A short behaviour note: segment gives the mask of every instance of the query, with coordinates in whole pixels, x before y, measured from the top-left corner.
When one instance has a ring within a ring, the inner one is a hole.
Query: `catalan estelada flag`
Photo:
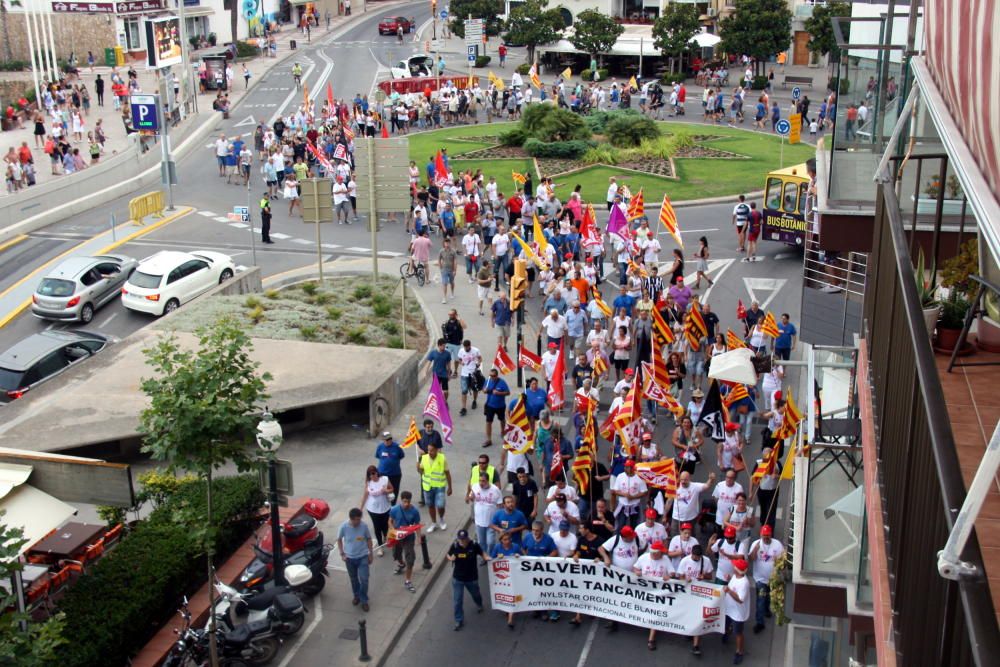
[[[408,448],[418,443],[420,439],[420,434],[415,419],[411,416],[410,424],[406,436],[401,444],[402,449]]]
[[[761,331],[772,338],[777,338],[780,334],[774,316],[769,310],[760,324],[761,328]]]
[[[661,207],[659,221],[671,235],[679,246],[683,249],[683,242],[681,238],[676,215],[668,196],[665,193]]]
[[[746,343],[733,332],[729,329],[727,329],[726,338],[726,343],[729,350],[747,347]]]
[[[785,399],[786,402],[783,415],[783,420],[781,425],[772,436],[777,439],[785,439],[794,436],[797,430],[799,424],[803,419],[803,415],[796,406],[794,402],[791,389],[787,389]]]

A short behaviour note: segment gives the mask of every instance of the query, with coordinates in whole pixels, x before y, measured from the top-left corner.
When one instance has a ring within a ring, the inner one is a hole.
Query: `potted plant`
[[[925,271],[925,259],[922,246],[918,253],[917,265],[914,271],[914,277],[927,331],[928,337],[932,336],[940,313],[941,307],[937,297],[937,287],[935,270],[932,265],[930,272],[931,277],[929,280]]]
[[[968,312],[971,306],[970,302],[962,295],[953,290],[947,299],[941,302],[941,315],[937,325],[937,348],[950,354],[956,346]],[[967,341],[962,351],[966,353],[972,349]]]
[[[943,263],[941,271],[941,285],[949,290],[948,298],[941,302],[941,317],[938,323],[938,348],[950,352],[956,345],[967,314],[971,306],[972,295],[976,288],[976,283],[969,277],[978,272],[978,242],[974,236],[962,245],[957,255]],[[962,351],[969,354],[974,348],[967,342]]]
[[[943,200],[942,215],[950,215],[957,216],[961,214],[965,199],[960,183],[956,175],[951,174],[944,183],[945,194]],[[933,175],[925,182],[922,196],[917,199],[917,215],[936,215],[938,199],[942,186],[940,175]]]

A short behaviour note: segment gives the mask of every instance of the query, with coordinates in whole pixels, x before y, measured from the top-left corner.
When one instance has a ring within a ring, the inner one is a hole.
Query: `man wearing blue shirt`
[[[619,289],[619,295],[614,300],[612,306],[614,315],[618,314],[619,309],[624,309],[627,316],[631,317],[634,303],[635,300],[627,294],[626,286],[622,285]]]
[[[395,574],[405,573],[404,587],[412,593],[416,591],[412,583],[412,572],[415,561],[415,553],[416,533],[420,531],[417,528],[414,532],[409,532],[402,538],[397,537],[393,553],[393,557],[396,563]],[[399,504],[391,508],[389,512],[389,526],[392,533],[400,529],[420,525],[420,514],[418,509],[412,506],[412,495],[410,491],[402,491],[399,495]]]
[[[491,310],[491,326],[499,329],[498,336],[498,342],[506,349],[510,335],[512,313],[506,291],[501,291],[497,300],[492,303]]]
[[[558,552],[555,544],[551,536],[544,531],[544,524],[540,521],[535,521],[532,525],[532,530],[523,538],[522,543],[523,551],[526,556],[544,557],[545,556],[557,556]]]
[[[567,350],[572,351],[582,347],[582,343],[584,342],[587,328],[587,314],[581,307],[579,300],[573,300],[570,309],[566,311],[565,316],[567,323]]]
[[[775,341],[774,355],[778,358],[784,360],[789,360],[791,351],[794,349],[797,330],[795,326],[791,323],[789,314],[783,313],[777,327],[779,331],[779,335]]]
[[[513,495],[508,495],[503,498],[503,507],[495,512],[492,518],[490,527],[496,534],[498,543],[503,535],[509,535],[516,546],[520,547],[523,532],[528,529],[528,522],[523,512],[516,508],[516,503]]]
[[[425,359],[431,366],[433,373],[437,377],[446,401],[448,398],[448,380],[450,376],[450,365],[452,358],[451,354],[446,350],[446,341],[443,337],[437,340],[437,347],[428,353]]]
[[[379,474],[388,477],[393,488],[398,492],[402,476],[400,462],[405,456],[405,452],[393,438],[389,430],[382,433],[382,442],[378,444],[375,453]]]
[[[448,204],[443,212],[441,213],[440,220],[442,228],[442,233],[448,236],[453,236],[455,232],[456,218],[455,214],[450,203]]]
[[[436,171],[435,161],[433,156],[429,157],[425,168],[428,184],[432,184],[434,182]]]
[[[557,310],[560,315],[564,315],[567,311],[568,305],[567,301],[562,298],[562,292],[557,289],[552,294],[545,302],[543,310],[544,313],[551,313],[552,309]]]
[[[492,368],[483,390],[485,397],[484,413],[486,418],[486,439],[482,447],[489,447],[492,443],[492,425],[495,418],[499,417],[502,432],[506,421],[506,413],[505,408],[506,398],[510,393],[509,385],[499,376],[497,369]]]

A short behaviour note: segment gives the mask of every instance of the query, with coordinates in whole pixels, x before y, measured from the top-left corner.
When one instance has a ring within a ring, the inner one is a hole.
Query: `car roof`
[[[175,268],[181,264],[195,258],[190,254],[185,252],[175,251],[161,251],[141,261],[137,269],[144,273],[161,274],[165,273]]]
[[[83,273],[99,261],[93,257],[69,257],[59,264],[51,271],[43,277],[47,279],[49,278],[71,280]]]
[[[0,367],[15,371],[25,371],[41,358],[50,353],[70,343],[82,340],[96,340],[107,341],[103,336],[81,331],[69,331],[45,330],[27,337],[0,354]]]

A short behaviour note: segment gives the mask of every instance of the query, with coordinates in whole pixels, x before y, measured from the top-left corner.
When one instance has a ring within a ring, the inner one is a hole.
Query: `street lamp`
[[[273,578],[275,585],[285,585],[281,529],[279,515],[277,479],[277,463],[276,454],[281,445],[283,438],[281,426],[271,413],[266,408],[258,425],[256,438],[258,445],[264,453],[268,461],[268,478],[269,482],[268,499],[270,514],[272,550]]]

